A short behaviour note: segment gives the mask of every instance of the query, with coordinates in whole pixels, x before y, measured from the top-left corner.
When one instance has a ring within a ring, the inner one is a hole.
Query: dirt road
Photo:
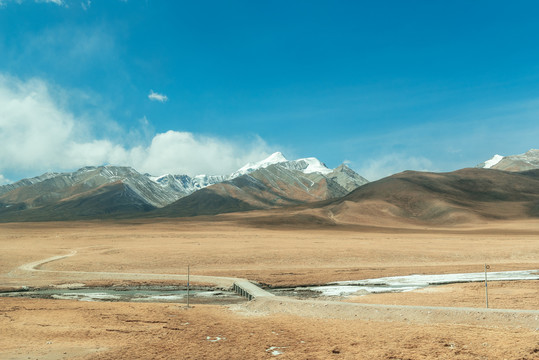
[[[71,271],[51,270],[39,269],[42,265],[57,261],[73,256],[77,254],[77,250],[73,250],[68,254],[55,256],[25,264],[18,267],[17,271],[28,272],[40,272],[54,274],[57,276],[75,281],[102,280],[121,280],[144,281],[177,281],[186,282],[189,275],[167,274],[131,273],[106,272],[92,271]],[[229,289],[236,282],[246,281],[246,279],[227,277],[193,275],[189,279],[194,283],[211,284],[217,287]]]

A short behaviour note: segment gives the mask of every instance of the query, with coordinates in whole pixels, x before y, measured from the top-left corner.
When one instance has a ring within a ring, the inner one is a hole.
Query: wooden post
[[[188,265],[188,269],[187,290],[187,308],[191,307],[190,306],[189,299],[190,292],[190,265]]]
[[[486,306],[487,310],[489,308],[488,301],[488,291],[487,274],[487,269],[491,268],[490,267],[489,265],[485,264],[484,268],[485,276],[485,288],[486,302]]]

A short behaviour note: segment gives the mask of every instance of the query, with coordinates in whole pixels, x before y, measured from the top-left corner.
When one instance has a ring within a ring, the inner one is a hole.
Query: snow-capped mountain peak
[[[265,159],[258,163],[267,164],[274,164],[276,163],[288,161],[284,155],[280,152],[275,152]]]
[[[299,171],[306,174],[318,173],[325,176],[332,173],[333,170],[329,168],[319,160],[313,157],[299,159],[290,161],[280,152],[276,152],[261,161],[248,163],[236,171],[229,175],[197,175],[193,177],[185,175],[172,175],[168,174],[156,177],[146,174],[146,177],[164,189],[175,194],[174,196],[179,197],[184,196],[211,185],[228,180],[232,180],[238,177],[249,174],[261,169],[278,164],[285,169]]]
[[[485,162],[483,168],[490,168],[494,166],[500,162],[500,161],[505,157],[497,154],[490,159],[486,161]]]
[[[265,159],[258,162],[252,163],[247,164],[230,175],[230,179],[245,175],[262,168],[265,168],[271,165],[288,161],[281,152],[276,152],[271,155]]]
[[[329,169],[327,166],[317,159],[313,157],[308,157],[310,158],[305,158],[283,162],[279,165],[290,170],[294,170],[303,172],[305,174],[318,173],[326,175],[332,172],[332,169]]]
[[[332,169],[330,169],[323,163],[319,160],[313,157],[308,157],[310,158],[306,158],[295,160],[298,162],[304,162],[308,165],[307,166],[306,168],[302,170],[305,174],[319,172],[317,173],[327,174],[332,172]]]

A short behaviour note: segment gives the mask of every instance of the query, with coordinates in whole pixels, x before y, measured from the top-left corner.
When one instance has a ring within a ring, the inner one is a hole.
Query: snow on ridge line
[[[270,165],[288,161],[281,152],[275,152],[265,159],[258,162],[253,163],[249,163],[244,166],[233,173],[230,177],[235,177],[243,175],[261,168],[269,167]]]
[[[297,162],[301,161],[305,161],[308,165],[305,169],[302,170],[302,172],[307,174],[316,172],[320,173],[325,174],[331,173],[333,170],[328,168],[328,167],[317,159],[313,157],[309,157],[311,158],[298,159]]]
[[[483,168],[489,169],[499,163],[499,162],[505,157],[497,154],[490,159],[486,161],[485,162]]]
[[[171,174],[163,174],[165,175],[158,176],[154,176],[148,175],[148,178],[152,181],[156,183],[159,183],[159,179],[160,180],[169,176]]]
[[[315,173],[320,173],[325,175],[330,173],[334,170],[328,168],[324,163],[314,157],[304,158],[289,161],[281,152],[276,152],[268,157],[258,162],[248,163],[236,171],[229,175],[196,175],[190,178],[196,182],[198,181],[213,183],[212,179],[221,181],[233,179],[240,176],[245,175],[260,169],[265,168],[271,165],[283,163],[292,163],[300,167],[296,169],[306,174]],[[159,176],[154,176],[148,175],[148,178],[154,182],[159,183],[164,178],[175,175],[166,174]],[[203,181],[207,179],[211,181]]]

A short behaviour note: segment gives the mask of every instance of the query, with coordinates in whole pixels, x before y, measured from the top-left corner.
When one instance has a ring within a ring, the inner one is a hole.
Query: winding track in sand
[[[77,251],[73,250],[68,254],[55,256],[19,266],[18,269],[22,271],[54,273],[59,274],[83,277],[88,280],[88,278],[127,280],[167,280],[188,281],[188,275],[168,274],[129,273],[107,272],[66,271],[56,270],[50,270],[38,269],[42,265],[76,255]],[[203,276],[199,275],[190,275],[190,281],[202,283],[210,283],[222,288],[231,288],[234,283],[249,280],[230,277]]]
[[[414,323],[480,324],[485,323],[496,326],[522,327],[534,329],[539,331],[539,310],[488,309],[453,307],[442,307],[362,304],[356,303],[345,303],[337,301],[299,300],[276,296],[265,291],[246,279],[227,277],[192,275],[189,279],[194,282],[210,283],[222,288],[232,288],[234,284],[247,286],[254,291],[253,296],[254,300],[239,306],[238,310],[258,314],[285,313],[311,317],[374,320],[383,321],[406,321]],[[68,254],[55,256],[18,266],[19,271],[55,273],[79,278],[127,280],[170,280],[187,281],[187,275],[167,274],[96,272],[47,270],[38,268],[42,265],[76,255],[77,251],[73,250]]]

